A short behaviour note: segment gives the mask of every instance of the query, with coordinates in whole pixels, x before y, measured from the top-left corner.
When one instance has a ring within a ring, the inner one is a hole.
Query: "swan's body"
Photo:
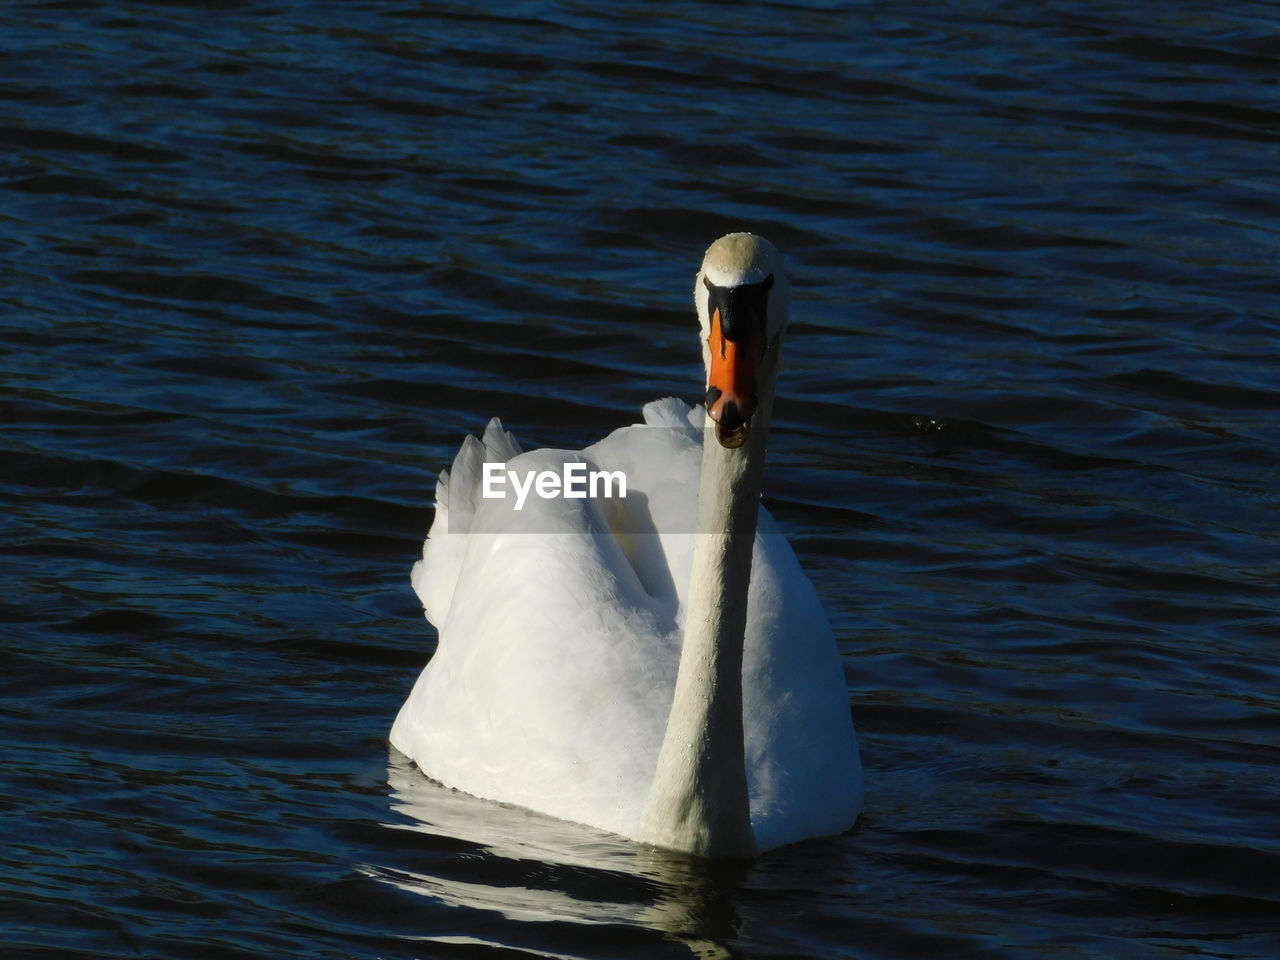
[[[734,857],[851,827],[862,805],[861,771],[836,644],[815,591],[758,498],[777,359],[786,318],[786,281],[778,255],[765,240],[738,233],[710,247],[695,291],[705,338],[719,345],[719,356],[749,353],[748,395],[708,358],[710,414],[670,399],[646,405],[643,424],[621,429],[583,451],[521,450],[494,420],[480,443],[470,437],[437,487],[437,515],[412,582],[440,636],[439,646],[398,716],[390,737],[427,775],[473,795],[520,805],[679,851]],[[622,471],[628,496],[575,499],[529,495],[517,512],[514,497],[482,497],[485,461],[525,476],[584,462],[591,471]],[[752,336],[713,339],[754,304],[759,328]],[[756,299],[734,299],[740,289]]]

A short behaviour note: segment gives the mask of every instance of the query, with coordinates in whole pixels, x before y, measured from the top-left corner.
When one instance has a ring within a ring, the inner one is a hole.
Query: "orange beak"
[[[735,342],[725,338],[722,330],[720,308],[714,308],[711,319],[711,331],[708,341],[711,357],[707,388],[706,405],[709,416],[717,425],[717,441],[726,448],[738,448],[746,441],[750,420],[758,405],[757,388],[758,365],[763,355],[763,336],[755,324],[748,324],[746,337]]]

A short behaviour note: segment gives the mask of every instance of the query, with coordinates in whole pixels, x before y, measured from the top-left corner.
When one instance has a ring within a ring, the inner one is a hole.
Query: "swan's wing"
[[[605,471],[624,474],[629,495],[601,504],[607,508],[604,518],[645,591],[674,615],[687,586],[691,539],[696,519],[697,476],[700,464],[701,410],[673,397],[647,403],[643,411],[644,425],[622,428],[582,452],[582,459]],[[441,472],[436,488],[436,513],[419,562],[412,568],[411,581],[429,620],[439,629],[447,620],[469,534],[473,531],[482,490],[484,462],[508,465],[523,453],[517,440],[495,417],[488,425],[481,440],[467,435],[450,469]],[[527,530],[548,519],[545,513],[534,513],[532,504],[524,517],[500,516],[488,522],[508,525],[519,519]]]
[[[527,498],[519,511],[511,498],[492,500],[464,490],[458,478],[465,474],[478,487],[484,460],[502,452],[486,433],[485,443],[466,444],[448,478],[448,531],[433,529],[422,560],[415,566],[414,583],[440,633],[440,643],[392,728],[392,744],[415,760],[428,775],[465,791],[627,834],[633,828],[645,798],[669,706],[679,650],[675,595],[669,574],[660,577],[661,555],[649,549],[656,537],[632,533],[640,519],[626,514],[647,502],[643,489],[630,485],[626,500],[605,501]],[[537,450],[511,457],[504,466],[521,475],[560,470],[567,461],[585,461],[592,469],[623,470],[651,480],[651,459],[670,465],[671,432],[636,426],[619,432],[585,452]],[[472,511],[464,533],[453,523],[453,509],[464,501]]]
[[[517,513],[511,499],[476,499],[470,530],[429,541],[422,567],[435,561],[434,551],[455,540],[457,569],[435,652],[394,723],[391,741],[432,777],[460,790],[623,833],[633,828],[645,799],[671,698],[680,641],[669,607],[649,594],[599,505],[587,500],[530,498]],[[518,472],[556,470],[565,460],[582,460],[584,453],[532,451],[508,460],[507,467]]]
[[[848,692],[838,648],[818,594],[773,518],[761,507],[753,564],[744,659],[744,731],[753,831],[762,850],[808,837],[842,832],[853,825],[864,800],[862,772],[849,706]]]

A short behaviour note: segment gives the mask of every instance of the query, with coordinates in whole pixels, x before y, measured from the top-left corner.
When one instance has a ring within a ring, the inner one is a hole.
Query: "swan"
[[[524,450],[495,418],[479,440],[469,436],[437,484],[435,518],[410,580],[440,641],[394,721],[389,741],[430,777],[457,790],[605,830],[648,845],[703,857],[743,859],[779,845],[850,829],[862,809],[862,772],[841,660],[817,593],[759,498],[778,364],[789,308],[789,281],[782,258],[769,241],[749,233],[733,233],[710,244],[695,280],[694,295],[707,374],[705,403],[695,408],[671,397],[646,404],[642,423],[622,428],[583,450]]]

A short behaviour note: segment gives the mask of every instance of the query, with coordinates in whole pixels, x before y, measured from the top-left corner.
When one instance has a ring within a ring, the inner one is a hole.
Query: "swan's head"
[[[706,410],[716,425],[716,436],[722,447],[737,448],[746,441],[752,417],[763,400],[762,391],[771,391],[784,328],[788,320],[789,284],[783,260],[771,242],[750,233],[733,233],[720,238],[707,249],[695,286],[695,298],[700,324],[707,377]]]

